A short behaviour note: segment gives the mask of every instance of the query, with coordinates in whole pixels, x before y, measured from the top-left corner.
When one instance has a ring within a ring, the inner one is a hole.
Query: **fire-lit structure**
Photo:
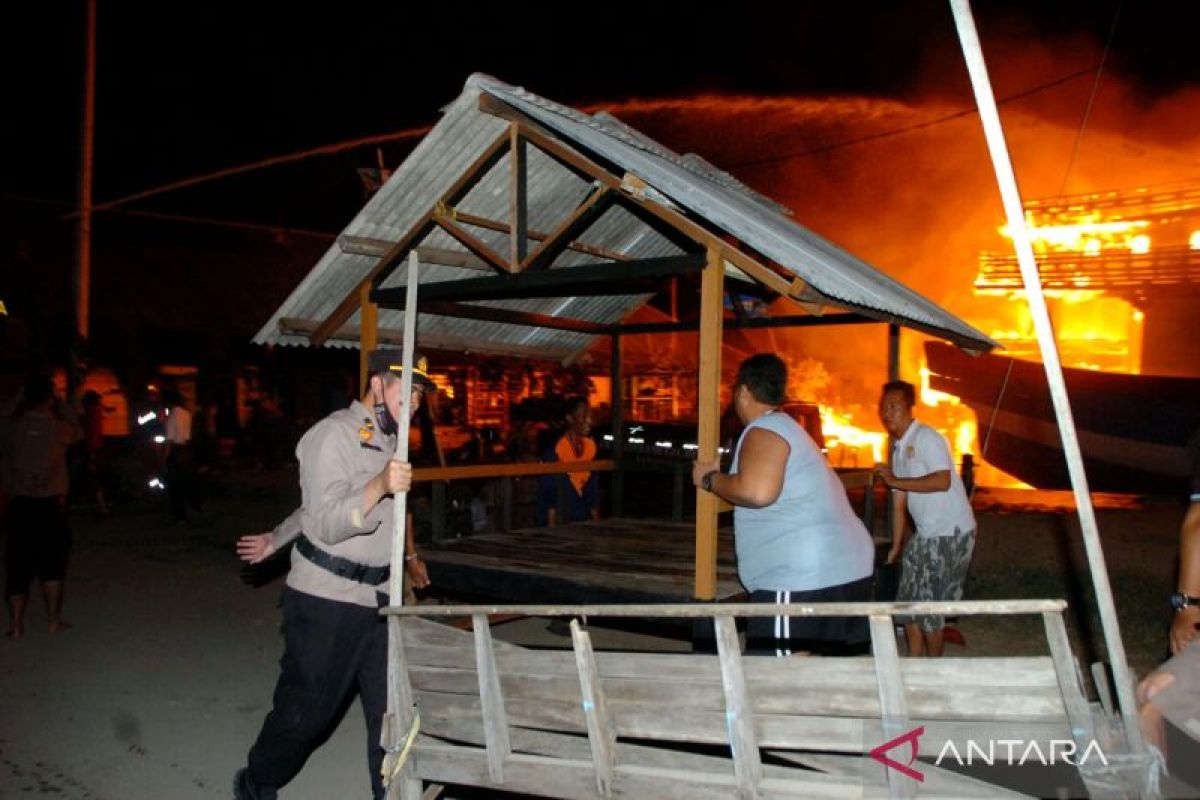
[[[1194,314],[1200,306],[1200,183],[1133,189],[1029,201],[1025,205],[1043,285],[1055,317],[1059,348],[1065,365],[1112,372],[1183,376],[1200,375],[1200,356],[1192,347],[1180,347],[1194,329]],[[1024,293],[1015,256],[986,252],[981,255],[975,287],[978,293],[1018,298]],[[1014,357],[1036,356],[1036,342],[1024,305],[1013,329],[992,332]]]

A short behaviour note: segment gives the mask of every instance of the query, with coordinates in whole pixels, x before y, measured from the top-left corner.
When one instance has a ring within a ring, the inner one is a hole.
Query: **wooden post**
[[[368,354],[378,347],[378,329],[377,320],[378,306],[369,299],[372,288],[371,282],[366,282],[360,289],[360,381],[359,390],[360,396],[365,393],[369,374],[368,363]]]
[[[872,615],[869,621],[880,705],[882,742],[889,742],[909,729],[907,701],[895,638],[893,618],[889,615]],[[889,796],[895,798],[913,797],[918,784],[910,778],[893,769],[884,767],[889,787]]]
[[[85,50],[81,160],[79,176],[79,217],[77,229],[76,260],[73,280],[76,332],[68,351],[68,360],[66,373],[68,402],[76,402],[84,380],[84,360],[88,354],[87,344],[90,331],[90,282],[93,204],[96,41],[96,0],[87,0],[86,7]]]
[[[758,785],[762,778],[762,764],[755,730],[753,714],[743,670],[741,652],[734,619],[727,616],[714,618],[726,708],[726,723],[737,783],[737,797],[749,800],[757,797]]]
[[[1000,190],[1036,333],[1079,515],[1082,534],[1127,738],[1132,753],[1143,753],[1145,748],[1139,723],[1133,680],[1122,641],[1111,588],[1060,360],[1025,217],[1023,206],[970,6],[967,0],[951,0],[951,6]]]
[[[711,461],[719,459],[719,404],[720,396],[724,265],[720,250],[714,243],[709,246],[706,266],[702,274],[700,312],[699,350],[698,461]],[[716,596],[718,499],[715,494],[696,488],[696,531],[694,597],[699,600],[712,600]]]
[[[477,673],[490,780],[502,785],[504,779],[504,762],[512,754],[507,718],[487,614],[472,614]]]
[[[888,351],[887,378],[889,382],[900,379],[899,364],[900,338],[900,327],[893,323],[888,325]],[[889,544],[894,543],[897,533],[894,529],[894,516],[895,500],[891,489],[885,489],[885,536]],[[892,464],[893,440],[890,434],[886,440],[886,451],[884,455],[884,460],[889,466]]]
[[[576,664],[580,682],[581,692],[598,793],[604,797],[611,797],[616,759],[617,734],[615,725],[608,712],[604,693],[598,673],[589,634],[581,629],[577,619],[572,619],[570,625]]]
[[[613,334],[611,341],[611,378],[610,383],[611,433],[613,437],[612,450],[612,458],[616,465],[612,478],[611,517],[621,517],[623,513],[623,488],[624,482],[623,453],[625,446],[623,394],[622,384],[621,339],[620,334]]]
[[[510,125],[510,145],[509,149],[510,167],[510,271],[515,272],[520,270],[528,249],[527,224],[527,183],[526,172],[527,150],[525,139],[521,136],[519,125],[513,121]]]

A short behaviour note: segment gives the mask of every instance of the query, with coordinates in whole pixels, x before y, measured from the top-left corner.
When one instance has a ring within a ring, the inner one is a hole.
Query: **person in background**
[[[1186,778],[1192,783],[1200,782],[1200,774],[1194,756],[1200,755],[1200,636],[1196,630],[1200,620],[1200,454],[1196,454],[1190,491],[1189,505],[1180,530],[1179,573],[1175,591],[1170,597],[1170,604],[1174,611],[1168,641],[1172,657],[1141,681],[1137,688],[1139,719],[1146,741],[1165,753],[1167,740],[1164,720],[1172,721],[1174,727],[1192,739],[1180,739],[1191,744],[1188,754],[1169,753],[1172,773],[1187,772]]]
[[[104,412],[100,394],[93,390],[88,390],[83,397],[83,426],[86,463],[84,468],[88,483],[93,492],[99,512],[105,516],[109,513],[104,490],[106,479],[106,469],[103,424]]]
[[[63,632],[71,626],[62,619],[64,587],[71,544],[71,535],[65,507],[69,486],[67,459],[67,450],[83,438],[83,432],[72,410],[55,398],[53,384],[47,376],[35,374],[27,378],[21,399],[12,413],[0,423],[0,470],[4,492],[7,496],[6,589],[10,620],[7,635],[15,640],[24,634],[24,618],[30,585],[36,577],[41,583],[50,633]]]
[[[310,427],[297,446],[302,505],[273,531],[240,537],[236,547],[240,558],[252,564],[260,563],[290,541],[295,541],[283,601],[285,647],[272,707],[248,756],[246,765],[233,778],[236,800],[275,800],[278,790],[293,778],[341,715],[355,690],[360,696],[368,730],[368,763],[374,798],[383,798],[381,727],[386,707],[387,627],[377,609],[386,604],[394,523],[393,495],[411,489],[412,467],[395,459],[397,435],[407,435],[412,417],[401,422],[403,365],[400,350],[376,350],[368,356],[369,381],[362,397]],[[414,547],[411,516],[405,532],[405,568],[410,584],[421,589],[429,583],[426,567]],[[410,412],[415,415],[425,392],[436,390],[419,356],[414,362]]]
[[[192,412],[184,403],[182,396],[176,388],[169,388],[164,392],[163,397],[167,412],[165,427],[166,450],[165,463],[165,476],[173,521],[198,523],[200,519],[200,498],[192,445]]]
[[[598,498],[598,477],[596,473],[584,470],[562,474],[540,476],[538,483],[537,524],[554,526],[560,522],[575,522],[599,519]],[[595,442],[590,438],[591,416],[587,398],[582,396],[567,398],[564,409],[564,431],[553,442],[549,451],[543,454],[543,461],[554,463],[585,462],[594,460],[597,450]],[[560,521],[558,509],[565,506],[567,518]]]
[[[892,381],[883,386],[879,409],[881,421],[894,442],[892,464],[876,466],[876,474],[894,492],[894,540],[887,559],[889,564],[901,559],[901,573],[896,602],[947,601],[960,600],[974,547],[976,524],[968,497],[952,461],[949,445],[942,435],[914,418],[915,386],[903,381]],[[940,657],[944,652],[944,615],[897,616],[896,620],[904,625],[910,656]],[[905,536],[910,513],[916,529],[912,537]]]
[[[868,532],[851,508],[843,485],[809,435],[792,417],[781,411],[787,384],[787,368],[782,360],[773,354],[757,354],[740,363],[733,391],[733,406],[745,428],[737,442],[730,473],[721,473],[719,460],[694,463],[693,482],[699,488],[713,493],[734,505],[734,529],[739,579],[751,594],[749,603],[865,602],[871,599],[873,571],[873,545]],[[837,653],[864,646],[870,636],[866,617],[800,617],[776,616],[751,618],[746,625],[747,652],[759,654]]]

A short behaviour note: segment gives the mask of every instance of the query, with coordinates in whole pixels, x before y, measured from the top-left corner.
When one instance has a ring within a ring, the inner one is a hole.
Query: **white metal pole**
[[[1132,752],[1142,752],[1144,747],[1137,716],[1133,685],[1121,637],[1108,575],[1059,357],[1024,214],[1022,201],[988,75],[969,0],[949,0],[968,69],[1006,213],[1035,329],[1053,403],[1079,515],[1083,537],[1128,743]]]

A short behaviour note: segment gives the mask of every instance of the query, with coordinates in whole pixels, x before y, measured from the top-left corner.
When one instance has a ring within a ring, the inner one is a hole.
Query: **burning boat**
[[[1190,474],[1192,454],[1200,443],[1200,378],[1146,376],[1063,368],[1090,489],[1110,492],[1179,493],[1184,491]],[[930,341],[925,345],[932,388],[958,396],[975,411],[985,461],[1040,489],[1070,489],[1070,482],[1044,370],[1039,363],[992,355],[973,357],[952,346]]]

